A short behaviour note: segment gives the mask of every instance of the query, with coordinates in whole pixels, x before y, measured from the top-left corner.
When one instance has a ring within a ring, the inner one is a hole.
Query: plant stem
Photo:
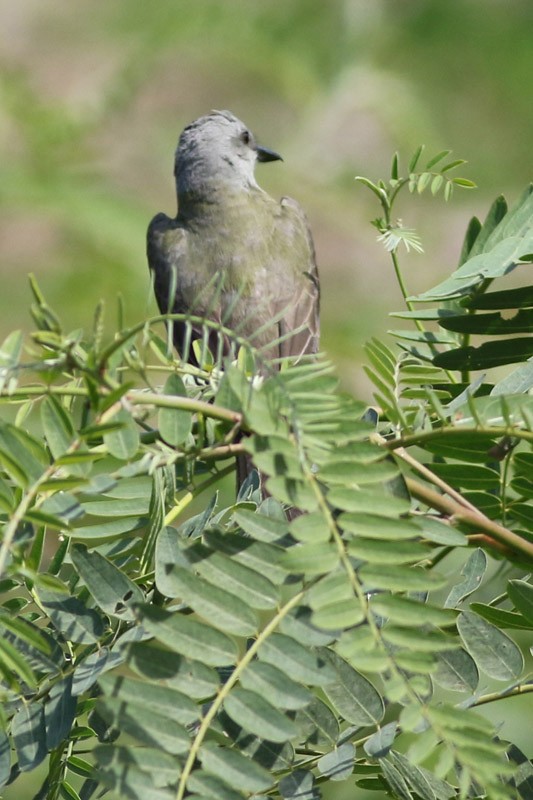
[[[472,527],[482,531],[486,534],[489,540],[493,540],[497,543],[502,544],[511,551],[533,561],[533,542],[529,542],[505,527],[491,520],[474,507],[472,511],[463,503],[459,503],[455,500],[438,493],[426,485],[406,476],[406,483],[410,493],[427,505],[451,517],[452,521]]]
[[[416,445],[422,445],[431,440],[458,434],[465,435],[489,438],[500,438],[506,436],[510,436],[522,439],[533,443],[533,431],[522,429],[517,427],[505,426],[470,427],[464,426],[459,427],[451,425],[448,427],[444,427],[433,429],[429,431],[421,431],[414,434],[409,434],[393,439],[381,442],[388,450],[395,450],[401,448],[405,448]]]
[[[471,707],[476,707],[503,699],[533,692],[533,683],[524,683],[502,692],[497,692],[489,693],[480,697],[473,703]]]

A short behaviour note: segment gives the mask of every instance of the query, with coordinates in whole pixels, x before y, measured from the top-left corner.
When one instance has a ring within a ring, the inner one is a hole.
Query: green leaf
[[[198,793],[193,797],[212,798],[216,800],[242,800],[242,794],[235,791],[226,783],[215,776],[202,771],[196,770],[191,775],[187,781],[187,788],[192,792]],[[253,795],[259,800],[258,795]]]
[[[454,691],[468,692],[474,692],[477,687],[479,680],[479,674],[475,662],[469,654],[461,648],[455,648],[448,651],[440,652],[436,653],[436,659],[437,667],[432,676],[436,683],[444,688]]]
[[[444,458],[453,458],[470,462],[477,462],[483,464],[489,459],[489,452],[494,445],[494,437],[474,435],[470,435],[465,431],[458,430],[454,431],[447,431],[445,436],[439,439],[427,443],[427,450]]]
[[[7,391],[8,394],[15,388],[17,383],[15,370],[19,363],[20,357],[22,353],[23,343],[23,336],[21,330],[16,330],[9,334],[3,342],[0,348],[0,392]]]
[[[391,722],[378,729],[370,738],[365,741],[364,746],[365,752],[372,758],[382,758],[388,754],[396,737],[398,729],[398,722]]]
[[[313,614],[310,608],[304,605],[295,607],[290,613],[283,617],[280,624],[279,631],[297,640],[302,644],[312,646],[318,646],[330,644],[334,638],[334,634],[330,631],[325,631],[314,625],[312,619]]]
[[[461,302],[461,306],[473,310],[489,310],[531,308],[533,305],[533,286],[522,286],[518,288],[480,294],[465,298]]]
[[[221,553],[205,547],[198,542],[184,550],[185,557],[198,573],[212,584],[238,597],[245,604],[258,609],[264,609],[275,608],[279,602],[279,590],[271,581],[262,574]],[[162,541],[163,536],[159,536],[158,545]],[[170,573],[170,581],[173,579]],[[163,593],[169,594],[162,589]]]
[[[324,686],[335,679],[335,673],[329,662],[320,654],[312,651],[285,634],[274,633],[261,644],[258,655],[260,660],[273,665],[293,679],[305,684]]]
[[[282,502],[305,511],[312,512],[316,510],[318,506],[318,499],[312,487],[302,480],[299,480],[289,477],[276,476],[268,478],[266,483],[268,491],[277,499]]]
[[[423,653],[428,652],[432,653],[442,651],[447,651],[456,644],[456,640],[452,637],[437,630],[422,630],[396,626],[388,623],[383,630],[383,640],[396,646],[410,648],[415,651]]]
[[[418,163],[420,157],[424,149],[424,145],[419,145],[415,151],[409,163],[408,170],[409,173],[413,173],[415,170]]]
[[[527,756],[515,745],[511,744],[508,749],[507,754],[510,761],[518,766],[510,782],[513,787],[516,787],[520,800],[529,800],[533,795],[533,766]]]
[[[80,544],[74,544],[71,549],[71,555],[72,561],[98,606],[106,613],[123,619],[134,620],[134,614],[130,606],[143,602],[144,598],[142,590],[132,581],[128,578],[126,573],[118,568],[96,551],[90,551],[84,546]]]
[[[365,486],[374,483],[391,480],[398,475],[398,469],[393,460],[383,460],[371,465],[346,462],[330,462],[319,471],[318,475],[321,480],[335,484]]]
[[[236,595],[214,586],[185,569],[173,565],[167,573],[167,582],[172,585],[171,596],[178,597],[201,616],[210,621],[211,625],[222,630],[240,636],[250,636],[257,632],[258,620],[254,612]]]
[[[460,186],[464,188],[476,188],[476,183],[468,179],[460,178],[453,178],[452,181],[454,184]]]
[[[445,523],[429,517],[420,517],[417,522],[425,539],[435,543],[450,546],[467,546],[469,542],[467,536]]]
[[[451,150],[444,150],[439,152],[427,162],[426,166],[426,170],[430,170],[440,161],[447,157],[451,152]]]
[[[430,624],[444,626],[450,626],[455,624],[456,616],[455,612],[409,598],[392,595],[380,594],[371,598],[371,608],[380,615],[391,620],[397,625],[406,625],[414,628],[420,625]]]
[[[121,675],[105,675],[99,679],[99,684],[106,695],[122,701],[126,704],[130,703],[139,705],[155,711],[184,725],[189,725],[197,721],[200,714],[200,710],[194,701],[185,694],[177,689],[146,681],[142,681]]]
[[[487,557],[482,549],[477,548],[469,557],[460,574],[464,576],[464,580],[456,584],[449,593],[444,604],[445,608],[456,608],[460,602],[475,591],[480,586],[487,567]]]
[[[0,609],[0,625],[3,629],[12,633],[18,639],[46,656],[51,655],[51,647],[49,642],[40,628],[21,617],[17,617],[9,615],[2,609]]]
[[[400,564],[413,563],[424,560],[428,556],[429,552],[427,546],[419,542],[413,541],[388,541],[385,548],[382,542],[374,539],[367,539],[362,537],[358,537],[348,541],[348,550],[350,554],[375,564]]]
[[[349,722],[358,726],[373,726],[379,723],[383,717],[385,709],[383,701],[380,695],[373,685],[342,658],[332,651],[322,650],[323,654],[335,671],[336,679],[323,688],[329,700],[340,715]]]
[[[39,600],[55,628],[66,640],[82,644],[88,644],[97,642],[103,634],[104,627],[103,620],[94,609],[87,608],[83,602],[75,596],[71,596],[66,587],[59,591],[53,591],[37,586],[37,593]]]
[[[331,631],[349,628],[360,623],[364,620],[364,612],[354,595],[353,597],[335,602],[327,603],[322,606],[313,612],[312,619],[314,624],[319,628]]]
[[[389,516],[376,513],[356,512],[342,513],[339,517],[339,522],[344,530],[356,536],[358,541],[359,537],[364,537],[368,539],[398,541],[411,540],[415,537],[420,535],[420,529],[414,522],[408,519],[398,519],[393,516]],[[378,501],[376,497],[374,504],[374,510]],[[385,549],[383,544],[379,544],[381,549]],[[388,506],[388,496],[386,502]]]
[[[174,800],[176,791],[166,788],[155,787],[152,776],[128,762],[127,770],[121,762],[105,769],[98,769],[97,777],[104,787],[113,791],[117,796],[127,798],[131,800]]]
[[[238,790],[246,792],[258,792],[268,790],[272,784],[272,778],[269,772],[236,751],[225,747],[219,747],[213,742],[204,742],[199,753],[200,760],[205,771],[221,779],[229,785]]]
[[[22,772],[30,771],[43,761],[47,754],[45,721],[43,705],[34,701],[29,703],[24,702],[15,713],[11,729],[19,767]]]
[[[249,537],[234,533],[228,536],[216,531],[207,531],[204,536],[204,540],[214,551],[226,554],[236,561],[263,575],[274,584],[279,585],[283,583],[287,576],[286,570],[279,564],[284,551],[279,547],[273,544],[255,541]],[[251,515],[261,518],[260,514]],[[261,525],[263,520],[259,519]],[[244,513],[240,510],[239,514]]]
[[[302,515],[294,519],[290,525],[290,533],[299,541],[312,543],[325,542],[329,540],[330,536],[330,531],[323,514],[319,512]]]
[[[267,437],[255,435],[246,442],[246,450],[252,454],[254,466],[266,474],[271,476],[278,475],[297,480],[302,478],[302,468],[295,445],[288,438],[272,435]]]
[[[55,459],[64,454],[70,447],[75,437],[74,428],[71,418],[62,404],[54,396],[48,396],[43,401],[41,405],[41,420],[45,436],[52,455]]]
[[[131,414],[124,408],[120,408],[112,418],[112,422],[120,425],[120,429],[104,434],[103,437],[104,443],[111,455],[120,460],[125,461],[131,460],[136,454],[139,446],[139,432]]]
[[[291,769],[295,758],[293,749],[289,742],[278,743],[266,741],[249,733],[236,723],[222,710],[218,715],[217,723],[219,723],[225,735],[241,752],[258,764],[265,767],[270,773],[274,771]]]
[[[129,646],[128,657],[128,662],[134,671],[146,678],[153,680],[164,680],[172,687],[192,698],[204,698],[212,696],[218,689],[220,684],[220,678],[215,670],[203,663],[186,658],[182,655],[163,648],[154,642],[136,642]]]
[[[159,748],[100,745],[95,748],[94,752],[98,765],[102,767],[115,768],[118,774],[126,775],[136,765],[142,772],[150,775],[155,785],[163,787],[174,784],[180,776],[180,765],[177,759]],[[68,762],[70,767],[72,761],[72,757]]]
[[[177,755],[186,753],[190,746],[191,741],[186,729],[167,714],[160,714],[152,708],[131,702],[125,703],[122,699],[106,697],[104,700],[100,700],[97,707],[99,713],[109,725],[119,728],[121,732],[133,737],[144,744],[153,747],[159,747],[168,753]]]
[[[84,659],[79,661],[73,675],[72,694],[79,697],[91,688],[102,673],[115,667],[122,663],[125,659],[118,653],[112,653],[108,648],[102,647],[97,652],[93,652]]]
[[[123,517],[147,515],[149,511],[149,497],[143,496],[125,499],[113,499],[103,498],[98,500],[82,501],[82,507],[86,514],[99,517]]]
[[[500,477],[497,471],[488,467],[476,464],[449,464],[435,463],[431,465],[431,470],[445,481],[453,486],[469,489],[495,489],[499,484]]]
[[[432,176],[430,172],[422,172],[418,177],[416,183],[417,193],[422,194],[426,187],[427,187]]]
[[[369,489],[361,490],[352,488],[334,487],[327,493],[328,501],[334,507],[351,512],[358,512],[362,514],[375,514],[376,509],[379,505],[379,519],[388,518],[394,518],[409,511],[410,503],[408,499],[394,496],[382,489]],[[383,502],[385,496],[387,502]],[[369,535],[367,530],[365,535]]]
[[[320,773],[333,781],[337,781],[344,780],[350,776],[354,770],[355,752],[355,746],[350,742],[345,742],[319,759],[317,763],[317,767]]]
[[[332,572],[338,565],[340,556],[337,547],[331,542],[317,542],[319,543],[299,544],[288,549],[285,553],[281,561],[282,565],[289,571],[296,574],[301,573],[310,576]]]
[[[339,724],[335,715],[327,704],[315,696],[310,704],[303,709],[297,711],[294,718],[302,733],[302,738],[312,745],[325,746],[330,748],[336,745],[340,736]]]
[[[385,758],[380,760],[380,765],[382,769],[384,777],[388,785],[393,790],[393,795],[401,800],[412,800],[412,795],[407,784],[399,770],[389,761]]]
[[[330,573],[311,585],[306,594],[306,599],[313,610],[319,609],[334,602],[349,600],[355,600],[355,595],[345,570],[338,570],[340,571]]]
[[[500,313],[475,314],[467,314],[456,316],[447,316],[439,319],[439,325],[445,329],[461,333],[491,335],[515,335],[521,333],[529,333],[533,328],[533,309],[522,309],[509,318],[503,318]]]
[[[499,340],[487,342],[476,348],[471,346],[459,348],[441,353],[432,360],[434,364],[444,369],[461,370],[476,370],[487,369],[527,360],[533,356],[533,344],[530,337],[512,339],[513,345],[510,350],[508,340]]]
[[[145,605],[141,608],[143,625],[148,631],[174,651],[212,666],[222,666],[235,663],[237,656],[237,649],[233,640],[225,634],[204,623],[198,621],[178,612],[168,612],[153,606]]]
[[[434,572],[430,572],[417,567],[410,567],[391,565],[376,565],[366,564],[360,569],[361,577],[365,580],[365,591],[373,591],[377,589],[387,589],[393,591],[428,591],[445,585],[446,579]]]
[[[519,612],[533,625],[533,586],[529,583],[523,580],[510,580],[508,583],[508,592],[509,598]]]
[[[318,795],[315,786],[315,778],[311,772],[303,769],[297,769],[285,776],[279,781],[278,790],[283,800],[317,800]]]
[[[496,680],[509,681],[516,680],[520,675],[524,666],[523,657],[519,648],[510,638],[496,627],[472,612],[462,612],[458,618],[457,623],[458,630],[465,647],[481,669],[488,675]]]
[[[44,501],[38,509],[32,509],[31,513],[42,513],[57,517],[64,522],[68,522],[83,517],[84,511],[75,496],[69,492],[59,491],[48,497]]]
[[[75,717],[77,706],[76,698],[72,694],[72,675],[53,685],[50,691],[49,696],[44,708],[45,713],[46,735],[46,744],[48,749],[52,750],[59,746],[62,740],[67,738],[71,730]]]
[[[80,539],[83,541],[97,541],[109,539],[115,539],[125,533],[132,533],[146,526],[148,520],[144,517],[127,517],[86,525],[81,525],[69,529],[69,533],[72,538]]]
[[[251,512],[244,509],[240,509],[234,513],[233,517],[236,523],[250,536],[261,541],[268,542],[276,541],[284,536],[288,531],[288,522],[268,517],[264,514]]]
[[[311,692],[291,679],[288,675],[271,664],[260,661],[254,661],[243,671],[240,682],[242,686],[262,696],[275,707],[295,710],[305,707],[312,699]],[[262,732],[259,736],[265,738]]]
[[[434,176],[433,180],[431,182],[431,191],[432,195],[436,195],[443,184],[444,183],[444,179],[443,175],[439,174]]]
[[[0,462],[16,483],[20,484],[25,487],[40,478],[47,464],[46,454],[42,450],[41,445],[22,431],[10,424],[0,420]]]
[[[393,156],[391,168],[391,178],[393,181],[397,181],[399,176],[399,157],[396,151]]]
[[[507,214],[493,231],[484,244],[474,249],[477,251],[447,279],[432,289],[416,297],[417,301],[449,299],[463,295],[482,281],[503,276],[509,272],[520,260],[533,252],[533,230],[527,220],[532,219],[533,195],[529,194],[522,199],[519,206],[511,213]],[[471,182],[463,179],[453,179],[454,184],[470,188]]]
[[[471,603],[470,610],[476,613],[484,619],[500,628],[504,628],[528,630],[533,630],[533,621],[529,622],[524,616],[511,611],[497,608],[486,604],[478,603]]]
[[[31,688],[37,687],[37,679],[31,666],[28,661],[10,641],[3,637],[0,641],[0,671],[3,673],[5,681],[11,684],[15,675],[21,679]]]
[[[2,726],[0,729],[0,787],[5,785],[5,784],[9,779],[11,771],[10,744],[7,734]]]
[[[179,408],[160,408],[158,416],[158,421],[159,431],[164,441],[171,445],[176,446],[183,444],[187,439],[191,431],[192,425],[192,416],[190,412]],[[171,374],[166,381],[163,392],[167,395],[179,397],[187,397],[187,392],[184,383],[178,374]]]
[[[289,740],[297,735],[297,728],[289,719],[255,691],[237,687],[229,694],[224,703],[226,712],[236,723],[257,736],[275,742],[283,742]]]
[[[401,753],[392,750],[390,757],[394,765],[416,794],[418,796],[424,800],[448,800],[456,795],[455,787],[445,781],[440,779],[430,771],[412,763]]]

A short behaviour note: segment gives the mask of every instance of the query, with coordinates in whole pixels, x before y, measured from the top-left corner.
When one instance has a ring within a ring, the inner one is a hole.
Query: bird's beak
[[[283,160],[282,156],[276,152],[268,148],[260,146],[256,146],[257,160],[260,162],[268,162],[278,160]]]

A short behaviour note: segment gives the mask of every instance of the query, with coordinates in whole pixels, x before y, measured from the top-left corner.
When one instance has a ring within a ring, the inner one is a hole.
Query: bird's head
[[[212,111],[211,113],[196,120],[185,128],[181,134],[176,152],[175,165],[175,173],[178,195],[189,194],[208,194],[217,189],[237,190],[257,186],[254,175],[256,161],[264,162],[280,160],[281,156],[272,150],[258,145],[253,135],[244,123],[228,111]]]

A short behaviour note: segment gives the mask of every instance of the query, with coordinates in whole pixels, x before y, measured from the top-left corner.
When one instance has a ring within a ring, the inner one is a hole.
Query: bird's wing
[[[231,350],[231,343],[226,335],[218,332],[215,327],[207,328],[200,320],[204,318],[220,325],[223,323],[219,299],[222,285],[217,272],[206,281],[204,273],[197,274],[190,250],[187,229],[176,219],[171,218],[160,212],[150,222],[147,233],[147,255],[149,267],[153,277],[154,293],[161,313],[183,314],[192,317],[185,321],[173,320],[170,324],[174,345],[183,360],[198,366],[198,360],[191,346],[195,340],[202,340],[212,353],[224,356]]]
[[[163,213],[159,213],[150,222],[147,233],[147,252],[148,264],[153,278],[156,300],[161,313],[179,313],[185,310],[179,307],[179,298],[176,294],[177,286],[177,271],[179,263],[185,258],[187,249],[186,232],[177,226],[176,220],[170,218]]]
[[[148,227],[147,234],[147,258],[153,281],[154,292],[159,309],[162,314],[171,313],[186,313],[188,309],[182,295],[180,285],[180,265],[186,263],[187,253],[187,232],[177,224],[176,219],[172,219],[163,213],[159,213],[153,218]],[[184,352],[184,347],[188,350],[189,346],[186,342],[187,325],[183,322],[172,321],[172,333],[174,345],[180,354],[187,360],[187,356]],[[199,338],[200,333],[189,338]]]
[[[318,272],[313,241],[308,221],[304,211],[296,201],[287,197],[283,197],[280,204],[281,211],[277,234],[284,239],[283,250],[287,259],[287,267],[284,277],[291,293],[288,304],[286,300],[276,301],[273,309],[274,315],[282,315],[279,324],[280,337],[288,337],[280,343],[279,356],[298,360],[302,355],[316,353],[319,348],[319,309],[320,293]]]

